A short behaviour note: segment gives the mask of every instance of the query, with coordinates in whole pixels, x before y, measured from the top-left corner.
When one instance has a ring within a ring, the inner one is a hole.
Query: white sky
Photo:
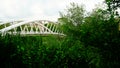
[[[94,7],[95,9],[95,4],[101,3],[105,0],[0,0],[0,21],[5,20],[15,20],[30,19],[45,19],[52,20],[56,21],[57,19],[58,17],[59,19],[59,11],[65,11],[63,10],[67,8],[65,7],[70,5],[70,2],[74,2],[80,4],[85,4],[85,7],[87,11],[91,11]]]

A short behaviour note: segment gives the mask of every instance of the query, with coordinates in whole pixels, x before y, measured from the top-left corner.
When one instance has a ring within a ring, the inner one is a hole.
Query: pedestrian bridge
[[[62,33],[63,32],[59,30],[58,27],[58,23],[52,21],[46,20],[30,20],[26,21],[19,21],[5,22],[1,22],[0,25],[0,32],[2,35],[6,35],[7,33],[10,34],[17,35],[15,34],[26,35],[47,35],[51,34],[56,35],[65,35]]]

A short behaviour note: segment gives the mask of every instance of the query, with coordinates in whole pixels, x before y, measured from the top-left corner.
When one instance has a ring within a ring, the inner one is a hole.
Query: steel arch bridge
[[[12,34],[17,35],[15,34],[26,35],[47,35],[51,34],[56,35],[64,35],[63,32],[60,31],[57,26],[57,23],[52,21],[46,20],[29,20],[27,21],[19,21],[5,22],[0,23],[0,32],[2,35],[6,35],[8,32],[8,34]]]

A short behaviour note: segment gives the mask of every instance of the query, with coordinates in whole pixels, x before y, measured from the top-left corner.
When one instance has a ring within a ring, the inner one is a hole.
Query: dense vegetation
[[[112,14],[110,13],[115,11],[114,10],[110,11],[108,9],[104,9],[104,10],[99,8],[95,9],[92,13],[86,15],[83,7],[78,5],[74,3],[73,3],[70,5],[72,6],[67,9],[67,14],[62,13],[61,16],[58,21],[60,23],[60,27],[66,35],[65,37],[51,35],[47,36],[19,36],[21,35],[14,36],[10,35],[2,36],[0,38],[0,64],[1,68],[48,68],[119,68],[120,66],[120,43],[119,45],[120,40],[119,21],[120,23],[119,17],[120,16],[113,13]]]

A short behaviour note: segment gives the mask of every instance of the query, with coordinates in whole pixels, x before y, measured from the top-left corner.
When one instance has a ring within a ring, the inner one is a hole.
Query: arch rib
[[[13,33],[17,33],[18,31],[17,32],[17,27],[20,27],[20,32],[21,30],[20,34],[56,34],[65,35],[61,33],[58,32],[60,31],[56,29],[58,28],[54,25],[56,24],[52,24],[51,21],[43,20],[28,20],[28,21],[14,22],[16,23],[12,22],[9,22],[11,25],[1,29],[0,32],[0,33],[5,34],[7,33],[5,32],[12,33],[8,31],[13,29],[14,30]],[[0,25],[4,25],[2,24],[6,25],[8,23],[0,23]],[[25,25],[23,28],[22,25]],[[27,29],[30,28],[29,30]]]

